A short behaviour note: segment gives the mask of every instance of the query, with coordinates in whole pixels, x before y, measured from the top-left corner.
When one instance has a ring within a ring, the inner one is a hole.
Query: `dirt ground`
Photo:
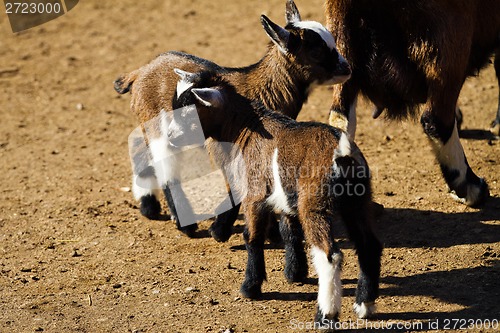
[[[13,35],[6,15],[0,12],[0,168],[2,182],[0,208],[0,332],[295,332],[312,321],[315,312],[316,276],[311,268],[309,283],[288,284],[283,277],[283,248],[270,246],[266,253],[268,279],[263,285],[264,299],[252,301],[241,298],[238,291],[243,278],[246,259],[242,236],[243,221],[237,221],[236,232],[227,243],[217,243],[205,232],[211,222],[202,222],[196,240],[181,235],[169,220],[151,221],[141,217],[131,193],[119,189],[130,186],[130,169],[126,138],[137,124],[129,112],[129,95],[118,96],[113,89],[113,80],[121,73],[135,69],[165,50],[183,50],[228,66],[243,66],[257,61],[264,52],[268,40],[258,20],[262,12],[283,25],[285,0],[259,1],[83,1],[69,13],[47,24]],[[500,194],[499,175],[500,141],[492,139],[486,131],[497,106],[498,88],[492,66],[466,82],[460,100],[465,119],[462,143],[472,168],[489,182],[492,197],[482,209],[473,209],[451,200],[420,125],[416,122],[393,123],[370,119],[371,108],[365,103],[360,106],[357,141],[373,170],[374,199],[387,208],[375,223],[384,247],[378,318],[347,330],[385,331],[387,324],[418,325],[398,331],[430,330],[438,320],[440,329],[457,327],[454,319],[500,319]],[[339,223],[338,238],[345,255],[342,277],[344,288],[341,322],[356,324],[352,308],[358,270],[353,248]],[[299,119],[326,121],[332,93],[327,87],[315,90]],[[322,0],[296,1],[305,19],[324,20]]]

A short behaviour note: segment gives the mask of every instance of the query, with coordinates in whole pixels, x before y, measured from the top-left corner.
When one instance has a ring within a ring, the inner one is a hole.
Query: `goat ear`
[[[178,68],[174,68],[174,71],[181,79],[182,80],[186,82],[194,82],[195,78],[199,75],[198,74],[192,73],[182,70]]]
[[[293,0],[288,0],[286,4],[286,20],[287,24],[288,24],[301,21],[301,17],[297,7],[294,2]]]
[[[271,21],[267,16],[261,14],[261,22],[267,34],[275,44],[279,47],[280,51],[286,54],[288,51],[288,47],[287,47],[290,36],[290,32]]]
[[[221,92],[219,90],[211,88],[194,88],[191,90],[196,98],[204,105],[208,107],[220,107],[222,104],[222,100],[223,100]]]

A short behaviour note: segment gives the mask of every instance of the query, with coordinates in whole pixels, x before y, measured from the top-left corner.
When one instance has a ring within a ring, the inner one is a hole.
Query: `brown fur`
[[[178,78],[172,71],[176,68],[189,72],[198,72],[204,70],[216,71],[226,78],[243,96],[260,101],[269,109],[283,113],[295,119],[307,98],[310,88],[315,85],[328,83],[336,72],[344,71],[346,76],[351,73],[345,62],[341,63],[336,49],[330,50],[320,36],[311,30],[298,28],[293,24],[300,22],[300,13],[292,0],[288,0],[286,7],[287,24],[285,28],[289,36],[285,38],[279,34],[282,29],[263,15],[261,21],[264,29],[274,43],[270,43],[267,52],[260,61],[247,67],[235,68],[222,67],[210,61],[180,52],[168,52],[160,55],[148,64],[130,73],[120,76],[115,82],[115,90],[122,94],[130,91],[132,95],[131,110],[137,117],[139,122],[143,123],[157,116],[161,109],[172,110],[171,104]]]
[[[128,91],[125,87],[130,87],[131,96],[131,110],[141,124],[157,116],[162,109],[172,110],[171,102],[174,96],[178,77],[173,70],[177,68],[190,72],[199,72],[203,70],[218,70],[230,82],[236,87],[237,91],[248,98],[262,101],[266,107],[296,118],[304,102],[306,101],[309,87],[317,80],[321,83],[322,77],[318,75],[314,76],[302,67],[301,62],[293,55],[283,55],[275,45],[270,45],[268,51],[260,62],[240,69],[223,68],[213,63],[188,55],[176,52],[168,52],[159,56],[151,62],[135,71],[121,76],[117,79],[118,91]]]
[[[456,1],[442,0],[326,0],[326,11],[328,26],[337,40],[337,47],[353,67],[353,77],[347,84],[354,93],[360,90],[373,101],[378,108],[387,109],[389,117],[399,118],[415,114],[417,104],[428,102],[429,107],[445,107],[456,102],[462,84],[467,76],[474,75],[484,66],[500,41],[500,2],[496,0],[460,0]],[[339,108],[342,102],[341,97],[335,95],[332,109]],[[453,113],[442,118],[448,123],[454,121]]]
[[[278,164],[281,169],[281,181],[286,193],[298,193],[298,200],[292,207],[297,213],[303,224],[304,231],[307,239],[327,253],[330,252],[330,227],[323,217],[319,218],[318,214],[328,215],[327,211],[333,210],[331,193],[323,187],[329,184],[333,176],[332,167],[341,132],[325,124],[312,122],[297,122],[287,117],[274,113],[238,94],[237,90],[220,77],[216,77],[204,85],[215,86],[219,85],[223,87],[224,104],[220,109],[204,106],[192,98],[190,103],[196,105],[200,122],[206,135],[218,142],[233,142],[241,151],[247,175],[246,180],[238,180],[238,184],[244,184],[242,190],[247,194],[244,200],[245,214],[249,229],[250,243],[262,231],[260,215],[273,188],[272,160],[275,149],[278,149]],[[351,142],[353,152],[352,165],[366,166],[366,162],[356,146]],[[224,167],[227,155],[213,156]],[[317,223],[318,219],[326,224]]]
[[[466,78],[477,73],[485,65],[496,48],[500,47],[500,0],[326,0],[327,25],[336,38],[339,51],[345,55],[353,70],[351,80],[335,88],[330,114],[331,124],[342,123],[353,137],[356,126],[347,122],[355,117],[353,106],[359,93],[368,97],[375,105],[373,116],[377,117],[386,110],[386,116],[393,119],[401,119],[417,116],[420,104],[425,108],[420,120],[424,130],[429,139],[447,184],[458,200],[472,206],[479,206],[490,196],[486,181],[474,174],[467,161],[456,130],[456,109],[459,93]]]
[[[159,115],[162,110],[172,111],[172,100],[175,96],[178,77],[174,72],[174,68],[190,72],[198,72],[204,70],[214,71],[223,76],[236,87],[239,93],[250,99],[261,101],[265,106],[275,111],[283,113],[295,119],[314,85],[331,84],[334,76],[347,77],[350,73],[350,68],[330,42],[326,42],[321,35],[308,28],[299,28],[300,16],[293,0],[288,0],[286,7],[287,26],[283,28],[275,24],[263,15],[260,21],[272,42],[263,58],[257,63],[246,67],[238,68],[222,67],[210,61],[180,52],[168,52],[159,56],[148,64],[130,73],[121,76],[115,82],[115,90],[119,93],[131,92],[131,110],[141,124],[145,144],[131,150],[134,175],[140,174],[142,170],[137,168],[135,155],[147,156],[147,153],[141,153],[139,149],[147,149],[151,139],[161,136],[158,126],[146,129],[146,123]],[[211,232],[216,240],[225,241],[230,235],[226,228],[219,227],[218,219],[211,228]],[[230,228],[237,215],[237,210],[233,209],[229,214],[225,214],[222,218]],[[142,198],[150,193],[133,185],[134,196]],[[141,202],[141,213],[143,209],[150,216],[157,215],[144,208]],[[153,205],[159,208],[159,203]]]
[[[289,218],[297,218],[307,242],[324,253],[334,270],[338,262],[333,263],[334,256],[341,254],[334,240],[333,223],[336,218],[342,218],[346,224],[351,238],[355,241],[362,271],[356,304],[374,302],[378,292],[378,278],[380,270],[381,245],[373,233],[370,222],[371,193],[368,167],[364,158],[354,143],[349,141],[345,133],[326,124],[310,122],[298,122],[280,114],[268,110],[260,104],[239,95],[234,87],[216,74],[208,78],[199,73],[199,82],[193,82],[195,88],[208,87],[212,89],[189,89],[173,103],[176,108],[194,104],[204,133],[216,142],[232,142],[241,154],[242,163],[233,164],[228,157],[235,157],[235,150],[212,157],[226,170],[232,170],[231,174],[238,174],[244,164],[245,172],[232,181],[243,195],[246,228],[244,235],[249,257],[247,264],[246,277],[242,287],[242,294],[247,297],[256,297],[260,292],[260,286],[265,276],[263,249],[268,213],[274,209],[285,212]],[[174,118],[170,140],[174,142],[189,132],[190,124],[181,118]],[[337,194],[335,185],[344,186],[348,183],[363,185],[364,194]],[[336,318],[339,313],[322,313],[321,303],[317,318]],[[198,100],[203,92],[214,99],[206,99],[208,106]],[[285,192],[276,201],[272,199],[279,187]],[[365,174],[352,173],[348,170],[364,170]],[[329,275],[320,267],[319,274]],[[277,153],[277,167],[273,161]],[[331,288],[341,288],[338,284]],[[284,247],[290,251],[286,242]],[[278,176],[279,184],[275,182]]]

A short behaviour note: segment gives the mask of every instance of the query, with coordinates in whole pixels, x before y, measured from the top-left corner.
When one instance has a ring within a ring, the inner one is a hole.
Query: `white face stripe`
[[[273,193],[267,198],[266,203],[278,211],[282,211],[288,214],[292,214],[292,211],[288,204],[287,197],[281,183],[281,180],[279,171],[280,169],[278,163],[278,149],[276,148],[273,155],[272,164],[272,170],[274,186]]]
[[[294,22],[293,25],[294,27],[302,29],[308,29],[313,31],[319,34],[322,39],[324,40],[328,47],[332,50],[336,47],[336,44],[333,36],[323,25],[318,22],[314,21],[301,21],[297,22]]]
[[[194,85],[192,84],[194,83],[186,81],[183,79],[182,79],[177,82],[176,93],[177,91],[177,98],[184,92]]]

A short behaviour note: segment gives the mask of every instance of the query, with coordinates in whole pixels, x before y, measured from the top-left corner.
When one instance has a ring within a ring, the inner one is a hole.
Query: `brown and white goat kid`
[[[343,73],[345,77],[350,74],[350,69],[345,59],[337,53],[334,40],[330,32],[318,22],[301,20],[300,14],[293,0],[288,0],[286,6],[286,27],[282,28],[274,23],[265,16],[261,15],[261,23],[272,42],[263,58],[255,64],[241,68],[233,68],[221,67],[210,61],[180,52],[168,52],[161,55],[148,64],[132,72],[119,77],[115,82],[115,90],[122,94],[130,91],[132,95],[131,102],[131,110],[143,125],[150,120],[158,116],[161,110],[172,111],[171,100],[183,90],[188,86],[176,88],[177,77],[173,72],[174,67],[193,72],[204,70],[210,70],[218,72],[234,85],[239,93],[249,98],[261,101],[267,108],[296,118],[311,89],[317,85],[334,84],[333,77]],[[133,192],[136,199],[141,201],[141,214],[153,219],[159,215],[161,208],[156,196],[155,188],[163,188],[169,206],[174,220],[178,221],[170,190],[170,184],[177,181],[181,162],[165,158],[166,155],[172,156],[176,153],[161,150],[171,150],[164,141],[158,144],[156,138],[146,138],[151,153],[144,149],[146,145],[143,141],[138,140],[132,156],[133,176]],[[217,219],[210,229],[214,238],[220,241],[226,241],[231,234],[231,229],[239,210],[239,206]],[[155,174],[152,166],[154,162],[162,164],[161,169],[168,171],[164,174]],[[190,233],[195,225],[182,229]],[[145,157],[149,157],[147,163],[141,162]],[[152,184],[152,186],[138,186],[138,184]]]
[[[361,92],[375,104],[377,111],[374,118],[386,110],[388,118],[399,119],[417,115],[418,105],[424,104],[425,111],[421,117],[421,124],[430,141],[444,177],[449,187],[461,201],[471,206],[481,205],[490,194],[485,180],[475,175],[468,163],[458,136],[455,117],[455,111],[459,94],[466,77],[476,74],[487,62],[492,53],[500,47],[500,0],[405,0],[401,1],[387,0],[326,0],[326,9],[328,25],[336,39],[339,50],[352,66],[352,78],[341,86],[335,87],[330,117],[331,123],[340,117],[348,120],[349,133],[354,137],[355,127],[355,112],[357,96]]]
[[[178,108],[196,105],[189,112],[177,113],[167,129],[171,144],[180,144],[191,131],[193,112],[197,115],[205,136],[219,142],[229,142],[238,148],[236,153],[231,150],[213,158],[232,175],[232,184],[244,197],[242,202],[246,223],[244,236],[248,257],[245,279],[241,287],[244,297],[255,298],[261,294],[261,286],[266,277],[264,255],[266,216],[273,210],[295,218],[287,221],[298,224],[281,228],[286,250],[286,269],[303,263],[295,260],[295,251],[303,246],[300,228],[311,247],[312,260],[318,275],[318,308],[315,321],[322,327],[330,327],[339,318],[342,290],[340,277],[342,254],[334,239],[333,223],[337,219],[343,220],[356,247],[361,271],[359,278],[354,309],[360,318],[368,317],[373,313],[378,291],[382,247],[375,235],[370,224],[371,192],[368,166],[362,154],[345,132],[322,123],[308,122],[298,122],[281,114],[270,111],[261,104],[238,94],[237,90],[220,75],[207,72],[191,74],[176,70],[182,78],[178,86],[190,86],[174,102],[173,107]],[[227,156],[241,156],[237,163]]]

